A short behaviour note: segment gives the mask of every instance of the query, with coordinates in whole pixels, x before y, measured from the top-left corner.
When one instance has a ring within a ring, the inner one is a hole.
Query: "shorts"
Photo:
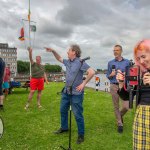
[[[3,85],[3,89],[9,89],[9,87],[10,87],[8,82],[4,82]]]
[[[30,89],[33,90],[39,90],[39,91],[44,89],[44,78],[31,78],[30,83]]]

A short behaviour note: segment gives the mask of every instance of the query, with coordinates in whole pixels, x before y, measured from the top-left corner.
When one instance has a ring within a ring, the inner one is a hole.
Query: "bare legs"
[[[26,104],[25,108],[26,110],[29,106],[32,100],[32,98],[35,92],[35,90],[31,90],[29,94],[27,104]],[[37,98],[37,102],[38,108],[41,108],[41,95],[42,91],[40,90],[38,90]]]
[[[41,95],[42,91],[38,91],[37,98],[37,102],[38,108],[41,108],[41,104],[40,103],[41,99]]]
[[[4,96],[2,94],[0,97],[0,110],[3,110],[3,102]]]

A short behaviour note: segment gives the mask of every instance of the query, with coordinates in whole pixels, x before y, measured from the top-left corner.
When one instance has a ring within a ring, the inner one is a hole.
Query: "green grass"
[[[56,93],[61,91],[64,83],[51,83],[45,86],[45,90],[43,92],[41,103],[43,107],[42,109],[37,109],[36,98],[36,92],[33,99],[32,104],[28,111],[24,110],[24,108],[29,92],[22,88],[15,89],[15,90],[12,94],[8,96],[8,100],[5,101],[5,111],[0,113],[4,121],[4,134],[0,141],[0,150],[60,150],[59,146],[62,145],[66,148],[68,148],[68,133],[61,135],[56,135],[52,133],[60,127],[60,114],[59,112],[61,95],[57,95]],[[134,110],[129,111],[124,118],[124,130],[123,134],[117,133],[116,123],[113,110],[111,96],[109,93],[101,92],[96,92],[95,90],[88,88],[85,89],[84,106],[85,128],[85,142],[79,145],[76,144],[77,134],[77,128],[76,123],[74,117],[72,117],[72,146],[71,144],[73,150],[132,150],[132,126],[134,114]]]

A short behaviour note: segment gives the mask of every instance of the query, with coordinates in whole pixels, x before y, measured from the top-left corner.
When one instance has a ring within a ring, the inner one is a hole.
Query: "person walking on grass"
[[[133,51],[134,58],[135,64],[136,66],[140,67],[140,75],[141,84],[137,86],[139,86],[139,95],[137,100],[138,102],[134,119],[133,126],[133,150],[150,150],[150,39],[145,39],[143,40],[138,42],[135,47]],[[122,99],[129,99],[129,91],[127,91],[124,87],[124,83],[126,83],[126,80],[125,76],[121,70],[119,70],[116,77],[119,83],[119,87],[118,93]],[[136,92],[133,92],[133,97],[136,96]],[[134,90],[136,90],[136,85]],[[125,82],[121,82],[121,81],[125,81]]]
[[[37,92],[37,104],[38,108],[39,108],[43,107],[41,105],[41,97],[42,91],[44,88],[44,78],[46,82],[48,85],[48,82],[44,67],[41,63],[41,56],[36,56],[36,62],[33,61],[32,56],[32,48],[28,48],[29,53],[29,57],[31,64],[31,73],[32,73],[30,81],[30,92],[28,98],[28,100],[26,104],[25,109],[28,109],[30,104],[32,100],[32,98],[36,90],[37,90],[38,94]]]
[[[119,84],[117,80],[116,79],[116,75],[118,70],[122,70],[120,71],[125,72],[126,69],[129,65],[129,60],[122,57],[122,46],[120,45],[115,45],[114,48],[113,53],[114,51],[114,59],[108,62],[108,70],[106,76],[110,81],[110,92],[112,96],[112,98],[114,109],[117,125],[117,131],[120,133],[124,132],[123,131],[123,116],[125,115],[129,108],[129,101],[125,99],[121,101],[122,103],[122,108],[120,111],[119,106],[119,96],[117,92],[119,88]]]
[[[60,62],[64,64],[66,68],[66,83],[64,88],[62,91],[62,96],[60,109],[61,117],[61,127],[59,130],[55,131],[56,134],[60,134],[68,131],[68,112],[70,104],[70,100],[71,100],[71,104],[72,110],[74,114],[76,121],[78,129],[78,133],[77,144],[79,144],[83,142],[84,140],[84,124],[83,109],[82,102],[83,104],[84,88],[85,86],[95,74],[95,71],[85,62],[82,63],[80,58],[81,54],[81,51],[79,46],[75,44],[76,45],[71,45],[67,52],[68,56],[68,59],[63,59],[54,49],[50,48],[46,48],[47,53],[48,52],[52,52],[56,59]],[[86,72],[86,70],[88,74],[85,80],[83,80],[83,73]],[[72,82],[74,81],[73,85],[70,85]],[[70,86],[72,87],[72,89],[71,91]],[[76,79],[75,77],[76,75]],[[74,80],[75,78],[75,82]]]

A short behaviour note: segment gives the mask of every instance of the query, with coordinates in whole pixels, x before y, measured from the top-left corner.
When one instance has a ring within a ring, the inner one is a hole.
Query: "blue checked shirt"
[[[68,59],[63,59],[63,62],[66,68],[66,79],[65,92],[67,89],[67,87],[70,87],[78,71],[78,74],[73,84],[72,89],[72,94],[75,95],[81,95],[79,94],[83,93],[83,91],[81,92],[77,91],[76,88],[78,86],[83,82],[83,73],[87,71],[90,67],[87,63],[83,62],[82,67],[81,64],[80,58],[76,58],[72,61]],[[80,67],[81,65],[81,69]]]

